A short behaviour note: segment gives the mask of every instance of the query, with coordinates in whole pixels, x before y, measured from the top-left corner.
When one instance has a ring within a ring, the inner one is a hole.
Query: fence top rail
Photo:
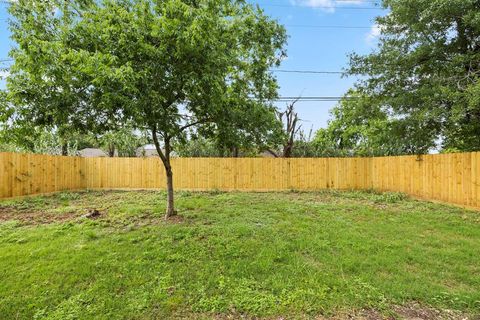
[[[43,157],[62,158],[76,158],[81,159],[85,157],[77,156],[70,156],[58,155],[46,154],[36,153],[18,152],[1,152],[0,150],[0,156],[3,155],[15,155],[32,156]]]
[[[424,157],[430,158],[441,157],[446,157],[454,155],[480,154],[480,150],[479,152],[461,152],[455,153],[433,154],[411,155],[383,156],[368,156],[362,157],[358,156],[352,157],[293,157],[289,158],[277,157],[178,157],[174,156],[170,158],[174,160],[180,159],[185,160],[196,160],[200,159],[209,160],[263,160],[265,159],[281,161],[294,160],[321,160],[328,159],[333,160],[356,159],[378,159],[401,158],[419,158],[420,160]],[[19,152],[0,152],[0,155],[17,155],[40,156],[50,157],[67,158],[92,159],[92,160],[101,159],[156,159],[160,160],[160,157],[156,156],[144,157],[92,157],[70,156],[56,155],[35,153]]]

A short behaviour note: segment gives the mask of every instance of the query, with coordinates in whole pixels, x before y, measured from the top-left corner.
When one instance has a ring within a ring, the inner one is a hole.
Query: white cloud
[[[291,3],[294,5],[313,8],[319,9],[323,11],[331,13],[335,12],[335,7],[339,7],[343,5],[359,5],[367,3],[362,0],[344,0],[340,1],[332,0],[291,0]]]
[[[373,45],[377,40],[381,33],[381,28],[377,24],[373,24],[369,32],[366,36],[366,41],[369,45]]]

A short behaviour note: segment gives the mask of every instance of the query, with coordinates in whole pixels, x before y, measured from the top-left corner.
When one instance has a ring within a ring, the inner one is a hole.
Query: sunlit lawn
[[[177,193],[177,204],[181,217],[168,222],[163,221],[165,193],[152,191],[112,192],[95,192],[91,191],[0,201],[0,319],[136,319],[201,318],[278,317],[295,318],[354,314],[360,310],[372,310],[384,316],[395,316],[395,306],[405,306],[413,303],[438,310],[452,309],[471,316],[480,311],[480,213],[442,205],[408,199],[398,194],[380,194],[363,192],[271,193]],[[96,219],[80,217],[92,209],[98,209],[102,215]]]

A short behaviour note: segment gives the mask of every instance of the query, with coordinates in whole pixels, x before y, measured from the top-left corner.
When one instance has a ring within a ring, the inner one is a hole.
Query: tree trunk
[[[284,123],[285,129],[286,139],[283,144],[282,157],[287,158],[291,158],[295,142],[295,138],[300,130],[301,126],[302,125],[298,126],[298,120],[299,122],[298,114],[295,112],[294,107],[295,104],[298,100],[298,98],[288,105],[284,112],[277,112],[277,116],[280,122]]]
[[[237,158],[239,157],[239,151],[238,147],[232,147],[232,157]]]
[[[61,150],[62,156],[67,156],[68,154],[68,144],[66,143],[62,143]]]
[[[171,148],[170,141],[170,137],[164,136],[165,149],[165,153],[162,151],[157,135],[156,127],[154,126],[152,129],[152,135],[155,147],[158,154],[161,159],[164,166],[166,172],[167,188],[167,206],[166,210],[165,219],[177,215],[176,211],[174,207],[174,199],[173,176],[173,172],[171,167],[170,158]]]
[[[288,141],[286,145],[284,146],[283,155],[284,158],[290,158],[291,156],[292,151],[293,147],[293,141]]]
[[[166,167],[167,188],[167,207],[165,217],[165,219],[167,219],[177,214],[174,208],[174,198],[173,177],[173,173],[171,168],[169,164],[167,169]]]
[[[115,155],[115,146],[114,144],[110,144],[109,143],[108,148],[109,157],[114,157]]]

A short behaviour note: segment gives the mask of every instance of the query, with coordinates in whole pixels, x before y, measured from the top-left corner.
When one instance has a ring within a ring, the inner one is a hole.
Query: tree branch
[[[209,119],[205,119],[207,120],[200,120],[193,122],[189,124],[187,124],[179,128],[179,132],[181,132],[191,127],[202,123],[206,123],[212,121]]]
[[[151,129],[152,131],[152,136],[157,152],[163,163],[166,168],[168,164],[169,166],[169,160],[168,162],[167,158],[161,149],[159,141],[157,135],[157,129],[155,124]]]
[[[186,125],[179,128],[180,133],[181,132],[191,127],[201,123],[201,121],[197,121]]]
[[[267,153],[268,152],[276,158],[278,158],[279,157],[277,153],[270,149],[266,149]]]

